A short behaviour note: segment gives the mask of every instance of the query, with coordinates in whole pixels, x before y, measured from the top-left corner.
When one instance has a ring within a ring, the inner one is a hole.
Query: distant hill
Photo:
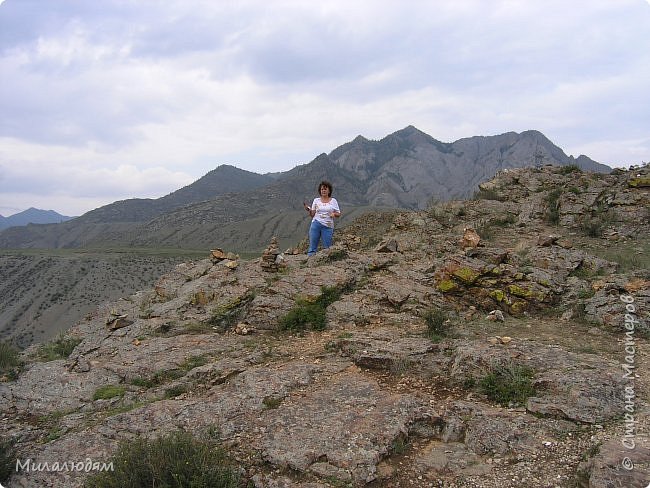
[[[583,156],[568,156],[538,131],[512,132],[489,137],[479,136],[461,139],[452,143],[441,142],[411,125],[376,142],[360,136],[326,154],[319,155],[310,163],[298,166],[287,172],[261,175],[225,165],[217,168],[190,185],[157,200],[136,199],[120,201],[97,209],[63,224],[10,229],[0,233],[0,248],[27,248],[127,246],[194,248],[225,246],[237,251],[256,251],[262,249],[275,234],[283,246],[296,244],[304,235],[307,224],[301,201],[313,199],[319,180],[328,179],[334,183],[334,194],[342,205],[344,216],[341,223],[349,222],[349,215],[375,208],[425,209],[431,202],[467,198],[477,190],[479,183],[489,180],[502,169],[548,165],[574,165],[589,171],[608,172],[612,169]]]
[[[103,224],[113,222],[141,222],[151,219],[185,205],[212,199],[221,195],[246,191],[261,187],[274,181],[273,177],[247,171],[228,165],[222,165],[208,173],[193,183],[158,199],[131,199],[118,201],[91,211],[78,218],[77,223],[92,223]]]
[[[33,207],[9,217],[0,216],[0,229],[3,229],[16,226],[24,226],[31,223],[34,224],[40,224],[59,223],[67,221],[74,217],[71,217],[62,215],[52,210],[45,210],[37,209]]]

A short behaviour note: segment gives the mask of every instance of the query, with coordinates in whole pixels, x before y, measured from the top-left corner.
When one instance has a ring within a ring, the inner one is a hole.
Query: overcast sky
[[[259,173],[288,170],[361,135],[374,140],[412,124],[444,143],[476,135],[495,135],[510,131],[539,130],[568,154],[582,154],[614,167],[650,161],[650,0],[495,1],[485,0],[231,0],[0,0],[0,214],[7,216],[32,206],[74,216],[108,203],[132,197],[157,198],[188,184],[223,163]]]

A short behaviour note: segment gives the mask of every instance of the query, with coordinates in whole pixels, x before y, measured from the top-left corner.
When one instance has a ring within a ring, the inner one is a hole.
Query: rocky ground
[[[647,167],[605,176],[548,167],[507,171],[483,186],[477,200],[440,204],[422,212],[392,212],[364,216],[336,236],[336,246],[309,259],[304,254],[280,253],[272,245],[260,259],[244,262],[231,254],[215,251],[207,259],[182,264],[159,280],[154,288],[103,306],[67,333],[79,342],[67,359],[37,362],[35,346],[23,353],[26,364],[18,376],[8,374],[0,385],[1,437],[15,440],[18,459],[40,462],[107,461],[121,440],[142,436],[154,437],[180,429],[198,434],[216,428],[249,483],[257,487],[617,487],[646,487],[650,481],[650,445],[648,434],[650,275],[648,271],[650,207]],[[22,470],[11,477],[9,486],[82,486],[86,473]],[[491,399],[484,379],[502,369],[530,379],[518,389],[531,388],[521,402]],[[282,330],[301,310],[317,325],[319,310],[325,312],[325,330]],[[114,385],[115,396],[93,400],[99,388]]]

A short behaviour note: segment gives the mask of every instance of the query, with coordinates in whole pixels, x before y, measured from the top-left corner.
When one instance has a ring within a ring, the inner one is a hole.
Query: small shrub
[[[572,276],[585,280],[589,280],[604,273],[603,270],[599,269],[594,270],[593,268],[586,266],[582,263],[568,274]]]
[[[567,175],[573,173],[582,173],[582,169],[578,166],[574,164],[570,164],[572,165],[561,166],[559,169],[558,173],[563,175]]]
[[[151,377],[147,378],[138,377],[131,380],[130,384],[141,387],[149,388],[162,385],[163,384],[177,379],[185,375],[184,371],[180,369],[172,369],[168,370],[160,370],[155,372]],[[183,364],[188,364],[187,362]]]
[[[491,223],[499,227],[505,227],[509,225],[514,224],[516,221],[516,215],[512,214],[507,214],[506,216],[502,217],[498,217],[494,219],[491,220]]]
[[[593,288],[589,287],[590,288],[584,288],[580,289],[577,293],[577,297],[581,299],[587,299],[591,298],[595,295],[595,291]]]
[[[321,289],[321,294],[317,301],[326,307],[340,299],[341,295],[344,290],[340,289],[335,286],[322,286]]]
[[[174,325],[174,323],[170,322],[165,322],[160,325],[154,332],[155,335],[163,335],[163,336],[169,333],[172,329]]]
[[[448,335],[450,325],[448,314],[443,310],[436,308],[431,308],[423,312],[422,317],[424,319],[427,326],[427,335],[429,339],[435,342],[439,342],[443,338]]]
[[[187,392],[189,388],[185,385],[176,385],[166,389],[164,395],[166,399],[174,398]]]
[[[310,328],[314,330],[324,330],[326,323],[326,312],[324,307],[318,302],[310,302],[303,299],[298,299],[294,307],[284,316],[280,319],[279,324],[281,330],[296,331],[301,331]]]
[[[215,326],[225,330],[235,325],[243,314],[246,307],[255,297],[255,292],[249,292],[241,297],[236,297],[212,310],[212,315],[207,325],[211,326]]]
[[[430,207],[428,211],[428,215],[435,220],[444,227],[448,227],[452,225],[454,216],[450,205],[446,204],[443,205],[437,204]]]
[[[86,479],[84,487],[89,488],[137,488],[147,486],[165,488],[197,488],[201,487],[224,488],[237,488],[240,484],[240,476],[232,466],[223,448],[212,438],[200,439],[181,431],[153,440],[138,438],[120,444],[117,452],[111,460],[115,470],[98,473]]]
[[[489,219],[481,219],[478,223],[475,230],[479,235],[482,239],[487,240],[492,238],[495,234],[495,230],[492,223]]]
[[[133,378],[130,382],[130,384],[135,386],[147,388],[154,386],[154,383],[149,379],[142,378],[140,377],[136,377],[138,378]]]
[[[348,257],[348,253],[345,249],[339,248],[334,248],[329,251],[327,255],[326,261],[329,262],[333,262],[346,259]]]
[[[488,200],[505,201],[506,197],[497,192],[496,190],[479,188],[472,197],[473,200]]]
[[[554,225],[558,224],[560,220],[560,210],[559,199],[562,194],[562,189],[555,189],[548,193],[545,199],[546,208],[544,218],[546,221]]]
[[[503,406],[513,406],[524,405],[527,399],[535,394],[535,390],[532,381],[534,373],[531,368],[509,362],[504,363],[496,363],[491,366],[487,374],[478,381],[479,390],[491,400]]]
[[[184,332],[191,334],[203,334],[207,332],[210,332],[214,330],[212,325],[208,322],[191,322],[184,325]]]
[[[121,397],[124,395],[125,391],[124,387],[117,385],[106,385],[101,387],[96,390],[93,396],[93,400],[105,399],[109,399],[117,397]]]
[[[406,452],[408,445],[407,439],[404,436],[400,435],[392,443],[391,450],[393,454],[398,455],[404,454]]]
[[[324,330],[326,326],[326,308],[332,303],[338,300],[345,289],[342,289],[335,286],[329,287],[324,285],[321,289],[321,294],[317,299],[312,301],[305,299],[297,299],[294,307],[283,317],[279,321],[279,330],[302,331],[306,329],[319,330]]]
[[[17,376],[21,366],[21,362],[19,357],[19,353],[16,348],[5,342],[0,342],[0,376],[6,375],[8,379],[15,379]]]
[[[341,347],[339,342],[334,340],[328,340],[324,346],[324,350],[329,353],[337,352],[339,351]]]
[[[470,390],[476,387],[476,379],[472,376],[468,376],[464,378],[462,385],[463,389],[468,390]]]
[[[16,457],[13,442],[8,440],[0,440],[0,482],[6,482],[14,471],[16,464]]]
[[[586,236],[597,238],[602,237],[605,229],[610,225],[616,221],[616,214],[606,203],[601,201],[591,208],[588,214],[583,216],[579,223],[579,227]]]
[[[209,362],[208,357],[201,355],[203,356],[191,356],[186,359],[179,367],[185,371],[189,371],[197,367],[203,366]]]
[[[598,210],[582,218],[579,225],[580,229],[586,236],[596,238],[602,237],[605,229],[615,221],[615,215],[613,211],[603,210]]]
[[[283,398],[278,398],[271,396],[266,396],[263,400],[263,404],[266,409],[274,409],[278,408],[281,404],[283,400]]]
[[[400,356],[393,359],[390,366],[390,370],[391,374],[398,376],[402,376],[412,367],[413,363],[411,359],[405,356]]]
[[[44,362],[60,359],[67,359],[74,349],[81,341],[81,339],[72,337],[67,337],[63,334],[60,334],[55,340],[41,345],[37,353],[37,359]]]

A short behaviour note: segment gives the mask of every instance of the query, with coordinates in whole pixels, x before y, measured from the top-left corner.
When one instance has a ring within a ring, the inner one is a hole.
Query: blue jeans
[[[309,241],[310,243],[308,253],[309,257],[315,254],[318,248],[319,241],[322,237],[323,248],[328,248],[332,245],[333,229],[322,224],[316,220],[313,220],[309,230]]]

